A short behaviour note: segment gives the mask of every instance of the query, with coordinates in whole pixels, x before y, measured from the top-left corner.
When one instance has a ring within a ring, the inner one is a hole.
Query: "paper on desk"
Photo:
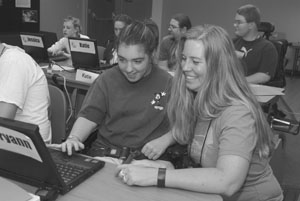
[[[254,95],[259,96],[269,96],[284,95],[284,88],[273,87],[264,85],[253,84],[249,84],[250,86],[250,88],[254,94]]]
[[[58,65],[52,65],[52,70],[55,71],[62,71],[64,70],[71,71],[75,69],[72,67],[67,66],[63,66],[59,67]],[[39,67],[43,68],[48,69],[48,66],[50,65],[44,65]]]

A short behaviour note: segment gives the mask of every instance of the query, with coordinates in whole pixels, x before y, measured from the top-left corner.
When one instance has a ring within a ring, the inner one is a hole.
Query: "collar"
[[[0,43],[0,58],[4,52],[6,48],[3,43]]]

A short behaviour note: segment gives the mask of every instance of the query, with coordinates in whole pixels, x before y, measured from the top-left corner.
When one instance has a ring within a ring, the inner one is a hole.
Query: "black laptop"
[[[46,147],[39,133],[39,129],[37,125],[35,125],[5,118],[0,118],[0,176],[1,176],[31,185],[46,189],[52,189],[57,190],[60,194],[64,194],[85,180],[103,167],[105,163],[90,157],[76,153],[70,156],[60,151],[52,149]]]
[[[44,35],[44,46],[46,50],[58,41],[57,34],[54,32],[42,31],[38,32]],[[49,60],[56,61],[56,62],[63,61],[68,59],[70,58],[64,55],[47,55],[49,56]]]
[[[20,35],[22,46],[26,53],[30,55],[37,63],[44,62],[48,62],[48,54],[46,48],[45,49],[44,35],[40,33],[33,33],[21,32]]]

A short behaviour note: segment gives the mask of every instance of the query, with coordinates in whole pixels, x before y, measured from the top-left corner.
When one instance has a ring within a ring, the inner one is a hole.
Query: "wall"
[[[85,35],[86,31],[86,22],[87,0],[40,0],[40,30],[45,31],[56,32],[59,39],[63,36],[62,32],[63,28],[63,21],[66,17],[70,15],[79,18],[81,21],[82,27],[82,31]]]
[[[288,41],[293,42],[300,41],[300,27],[299,23],[300,17],[300,0],[227,0],[179,0],[163,0],[163,8],[161,24],[162,30],[162,35],[167,35],[167,29],[170,19],[173,14],[181,12],[187,14],[191,19],[193,25],[202,24],[214,24],[219,25],[226,29],[233,38],[234,34],[233,21],[235,15],[236,9],[242,5],[251,3],[259,7],[261,12],[262,21],[269,21],[275,24],[275,31],[279,38],[286,38]]]

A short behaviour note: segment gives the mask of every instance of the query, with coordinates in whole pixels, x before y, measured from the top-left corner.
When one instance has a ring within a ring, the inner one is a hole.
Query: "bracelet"
[[[80,142],[82,141],[80,140],[79,137],[73,135],[69,135],[67,139],[75,139]]]
[[[157,185],[159,188],[164,188],[165,186],[166,169],[167,168],[159,168],[158,170]]]

